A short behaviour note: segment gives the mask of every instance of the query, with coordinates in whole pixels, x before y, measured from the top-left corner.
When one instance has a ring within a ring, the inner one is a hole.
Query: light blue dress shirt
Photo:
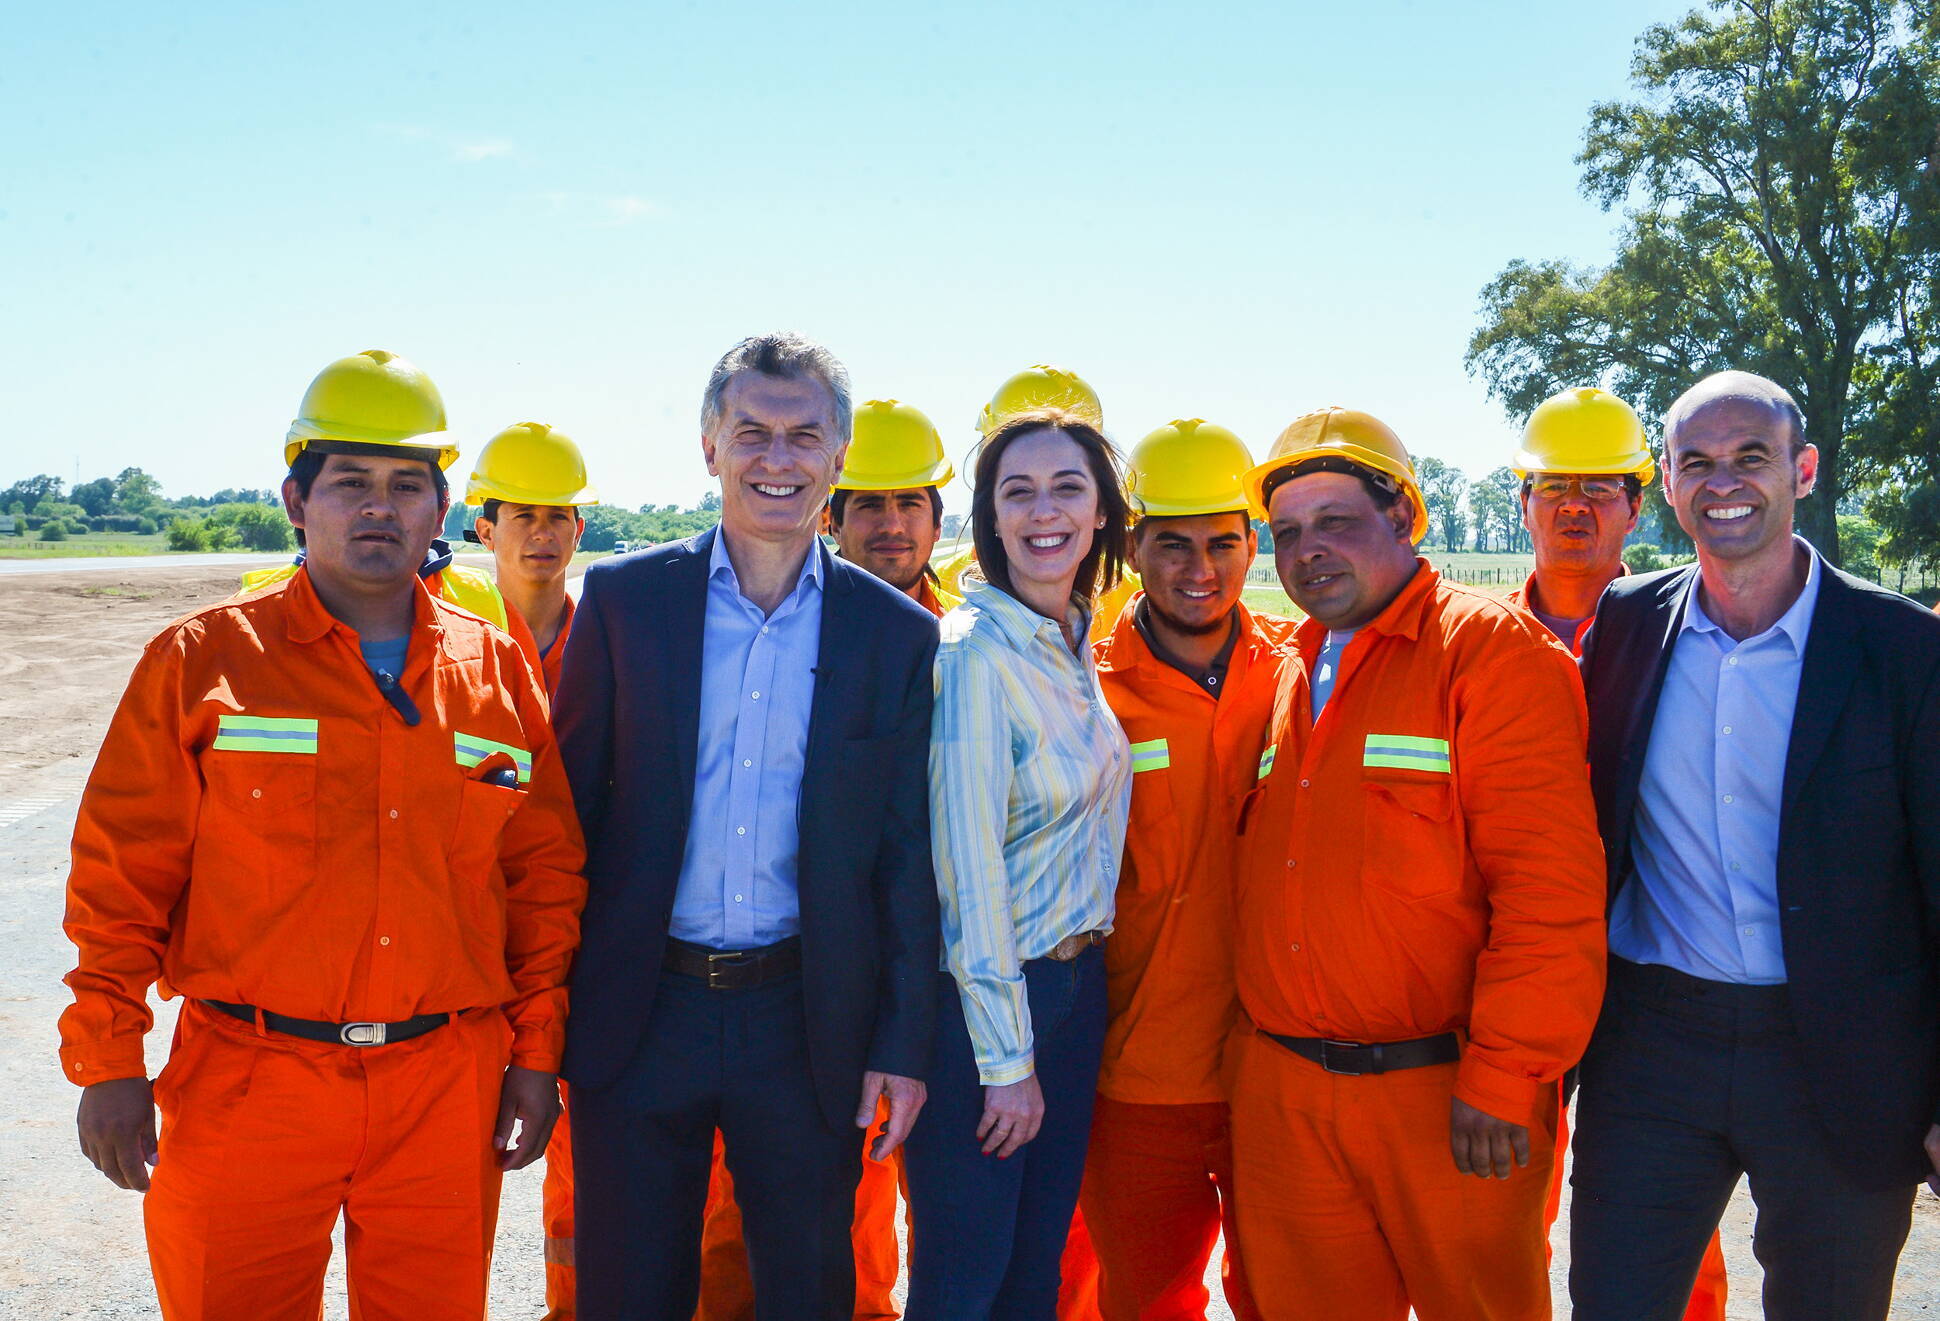
[[[716,949],[748,949],[799,934],[798,812],[821,635],[825,549],[813,544],[793,591],[767,616],[742,594],[721,529],[715,536],[709,567],[703,640],[696,773],[686,844],[669,927],[671,936]]]
[[[1807,547],[1810,565],[1804,589],[1774,626],[1739,643],[1706,615],[1693,582],[1657,706],[1640,786],[1632,843],[1633,874],[1616,899],[1610,919],[1609,951],[1632,962],[1664,965],[1706,980],[1762,986],[1786,982],[1776,872],[1783,779],[1804,654],[1820,583],[1820,558]]]

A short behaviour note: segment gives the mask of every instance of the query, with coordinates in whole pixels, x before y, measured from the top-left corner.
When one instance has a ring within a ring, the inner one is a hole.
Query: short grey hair
[[[814,378],[825,386],[832,398],[837,443],[846,444],[851,437],[853,412],[850,378],[844,365],[829,349],[791,330],[747,337],[723,354],[714,366],[703,395],[701,424],[704,435],[712,436],[721,419],[725,392],[733,377],[743,371],[756,371],[768,376],[789,379]]]
[[[1791,433],[1789,449],[1795,456],[1807,442],[1805,419],[1793,396],[1779,384],[1763,376],[1740,370],[1725,370],[1707,376],[1685,391],[1667,410],[1663,425],[1667,466],[1670,456],[1670,447],[1679,428],[1691,415],[1706,405],[1728,399],[1758,403],[1768,407],[1785,421]]]

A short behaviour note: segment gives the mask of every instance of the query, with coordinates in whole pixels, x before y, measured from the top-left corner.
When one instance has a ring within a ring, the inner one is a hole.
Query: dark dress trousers
[[[585,1319],[690,1316],[698,1286],[700,1228],[714,1128],[720,1127],[738,1190],[760,1318],[848,1316],[854,1265],[848,1235],[862,1139],[854,1123],[865,1069],[922,1078],[929,1065],[939,951],[939,910],[930,857],[927,770],[936,620],[904,594],[824,551],[823,613],[798,814],[801,973],[745,990],[714,990],[662,967],[685,848],[696,770],[707,579],[714,533],[596,564],[589,569],[564,660],[554,719],[587,843],[589,893],[573,977],[563,1077],[570,1083],[575,1157],[579,1310]]]
[[[1572,1297],[1578,1319],[1681,1317],[1703,1248],[1741,1174],[1748,1175],[1759,1215],[1754,1248],[1765,1269],[1765,1315],[1777,1319],[1883,1317],[1916,1183],[1930,1170],[1921,1144],[1940,1107],[1940,619],[1913,602],[1822,564],[1785,763],[1769,769],[1781,781],[1776,880],[1786,983],[1746,987],[1613,958],[1605,1008],[1581,1071],[1572,1210]],[[1619,579],[1604,594],[1581,661],[1589,708],[1591,769],[1612,899],[1634,879],[1633,830],[1657,705],[1697,568]],[[1717,730],[1656,730],[1657,738],[1688,737],[1707,756]]]

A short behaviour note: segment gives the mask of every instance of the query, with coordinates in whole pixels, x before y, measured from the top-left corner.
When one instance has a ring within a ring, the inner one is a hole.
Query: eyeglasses
[[[1547,501],[1559,501],[1568,497],[1572,487],[1579,489],[1583,498],[1596,503],[1612,502],[1627,496],[1627,484],[1622,478],[1544,476],[1533,479],[1530,490],[1538,497]]]

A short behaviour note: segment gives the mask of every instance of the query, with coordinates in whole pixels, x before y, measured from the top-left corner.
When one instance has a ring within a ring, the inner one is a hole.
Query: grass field
[[[103,556],[133,556],[167,552],[167,541],[162,534],[147,535],[123,533],[86,533],[55,542],[42,542],[34,539],[35,533],[22,537],[0,537],[0,558],[27,559],[77,558]]]

